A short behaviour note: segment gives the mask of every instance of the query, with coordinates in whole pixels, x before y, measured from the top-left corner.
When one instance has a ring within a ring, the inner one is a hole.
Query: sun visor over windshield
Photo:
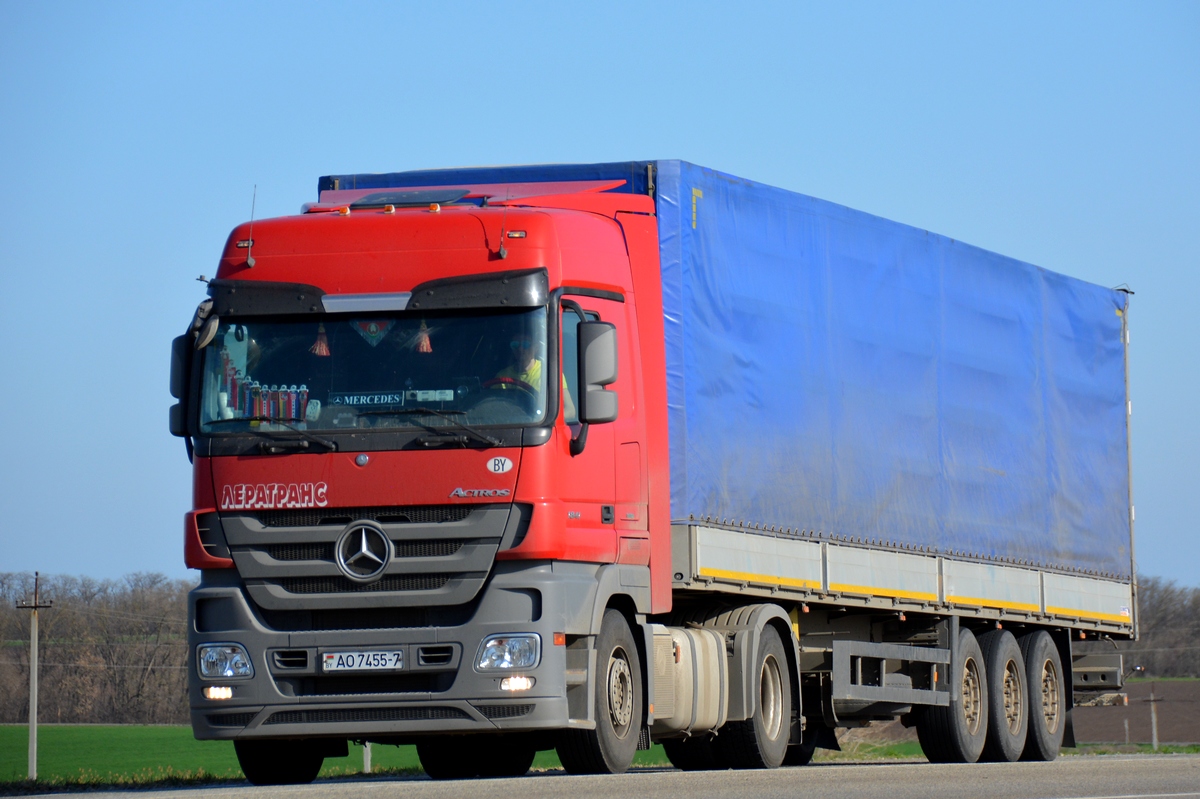
[[[544,268],[479,274],[434,280],[420,284],[414,288],[406,310],[424,311],[441,309],[506,307],[515,308],[530,308],[543,306],[549,301],[548,272]]]
[[[325,292],[317,287],[305,284],[259,281],[212,279],[208,285],[208,293],[213,299],[213,311],[218,317],[235,316],[257,316],[314,313],[323,312],[322,298]]]

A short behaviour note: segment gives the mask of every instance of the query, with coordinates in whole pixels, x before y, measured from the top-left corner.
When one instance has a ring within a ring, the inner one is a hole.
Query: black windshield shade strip
[[[528,308],[545,306],[550,298],[548,272],[543,268],[458,276],[428,281],[413,288],[407,309],[426,311],[440,309],[463,308],[493,308],[497,307]]]
[[[623,293],[613,291],[583,287],[565,286],[555,291],[555,296],[560,297],[564,295],[585,296],[608,300],[621,303],[625,303],[625,297]]]
[[[326,293],[318,287],[306,284],[265,281],[214,279],[208,282],[208,295],[213,298],[213,311],[218,317],[239,316],[258,316],[324,313],[322,298]]]

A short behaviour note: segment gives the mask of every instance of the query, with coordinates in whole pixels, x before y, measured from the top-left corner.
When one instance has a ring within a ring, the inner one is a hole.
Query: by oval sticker
[[[512,469],[513,465],[513,461],[505,457],[494,457],[489,459],[486,467],[489,473],[498,474],[506,473]]]

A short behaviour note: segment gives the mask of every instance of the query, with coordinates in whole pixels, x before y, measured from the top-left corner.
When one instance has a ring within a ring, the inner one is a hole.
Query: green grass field
[[[231,742],[195,741],[189,726],[72,726],[44,725],[39,728],[39,789],[147,785],[196,784],[226,781],[243,780]],[[25,781],[27,761],[27,728],[23,725],[0,725],[0,793],[24,792],[34,787]],[[924,759],[920,747],[914,741],[881,745],[849,744],[843,752],[818,751],[814,761],[824,762]],[[423,773],[413,746],[372,746],[372,769],[375,774],[418,775]],[[347,758],[327,759],[321,774],[322,778],[349,777],[362,774],[362,748],[352,744]],[[1151,752],[1149,745],[1127,746],[1088,746],[1064,751],[1064,755],[1093,755]],[[635,767],[671,767],[660,745],[636,754]],[[538,753],[533,769],[555,769],[561,766],[553,751]],[[1159,748],[1162,753],[1200,753],[1200,746]]]
[[[158,782],[204,782],[243,779],[231,741],[196,741],[189,726],[70,726],[39,726],[39,782],[55,785],[125,785]],[[28,729],[23,725],[0,725],[0,787],[26,780]],[[394,774],[423,774],[414,746],[372,746],[372,772]],[[362,773],[362,747],[351,744],[349,757],[326,759],[321,777],[357,775]],[[638,753],[634,764],[642,766],[669,766],[660,745],[650,750]],[[533,769],[552,769],[561,767],[554,751],[540,752],[534,762]]]

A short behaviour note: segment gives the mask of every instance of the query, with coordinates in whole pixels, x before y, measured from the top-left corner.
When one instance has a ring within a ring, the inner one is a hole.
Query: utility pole
[[[29,693],[29,730],[28,753],[28,779],[34,782],[37,778],[37,713],[38,691],[38,609],[52,607],[52,601],[42,602],[40,598],[39,589],[40,574],[35,571],[35,582],[33,602],[23,601],[16,604],[17,609],[31,610],[30,686]]]

